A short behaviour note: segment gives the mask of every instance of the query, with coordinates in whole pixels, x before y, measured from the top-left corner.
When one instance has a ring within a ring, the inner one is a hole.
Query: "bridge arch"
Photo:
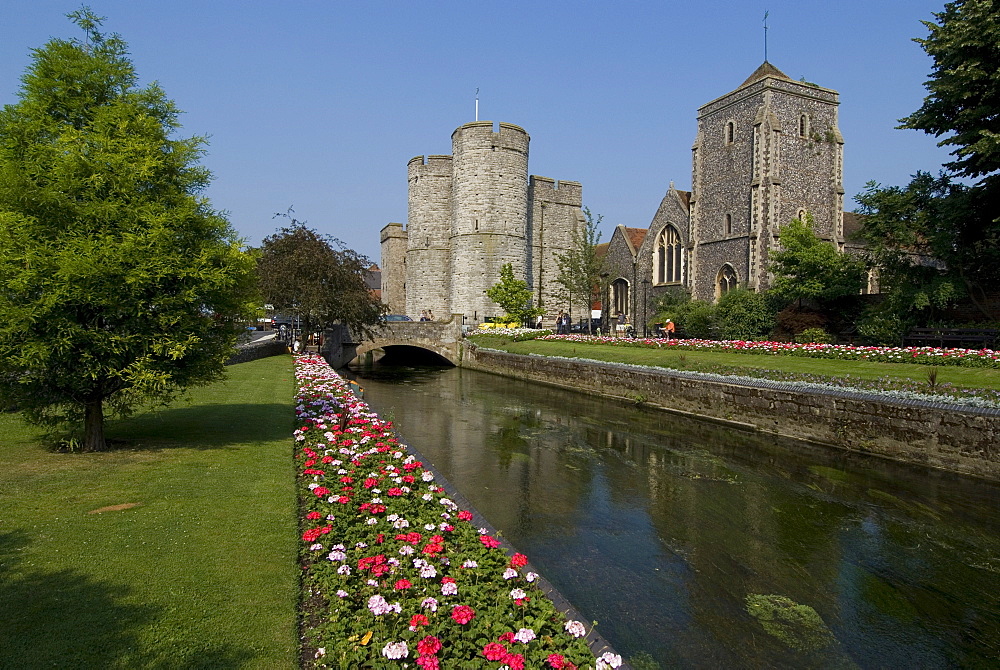
[[[457,366],[461,359],[462,333],[462,314],[455,314],[447,321],[421,322],[417,321],[407,322],[388,322],[372,339],[357,343],[356,356],[361,357],[374,350],[381,349],[388,354],[404,355],[408,351],[419,357],[427,357],[427,353],[417,353],[420,351],[432,353],[448,364]]]

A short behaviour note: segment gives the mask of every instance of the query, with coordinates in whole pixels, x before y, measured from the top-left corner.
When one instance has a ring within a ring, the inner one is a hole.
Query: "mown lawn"
[[[875,380],[886,377],[910,381],[917,385],[927,385],[929,371],[935,371],[937,384],[949,383],[959,387],[1000,390],[1000,370],[995,369],[858,361],[841,361],[787,355],[783,356],[698,350],[658,349],[604,345],[581,344],[573,342],[529,340],[515,343],[504,337],[476,336],[475,341],[483,346],[521,354],[536,354],[580,358],[708,372],[716,372],[718,367],[755,369],[838,378],[848,375],[855,378]],[[780,375],[769,375],[779,380]]]
[[[297,666],[296,608],[298,581],[295,477],[292,459],[293,379],[291,358],[282,356],[229,367],[229,380],[192,391],[188,400],[111,425],[107,437],[125,444],[109,454],[55,454],[40,444],[37,430],[24,426],[17,414],[0,415],[0,629],[0,668],[291,668]]]

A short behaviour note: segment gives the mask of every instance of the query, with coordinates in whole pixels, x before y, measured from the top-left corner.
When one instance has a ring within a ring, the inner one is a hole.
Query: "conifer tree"
[[[23,77],[18,101],[0,110],[0,401],[20,408],[29,419],[47,426],[83,425],[82,448],[91,451],[105,450],[104,413],[125,414],[148,401],[165,401],[184,387],[217,379],[253,306],[253,259],[243,252],[228,222],[200,194],[211,176],[198,162],[204,138],[174,139],[179,111],[156,84],[141,87],[123,39],[100,32],[103,19],[86,8],[67,15],[85,33],[85,40],[54,39],[37,49]]]

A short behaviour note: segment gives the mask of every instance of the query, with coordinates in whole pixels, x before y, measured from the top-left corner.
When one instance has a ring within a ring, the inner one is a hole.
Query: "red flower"
[[[528,562],[528,558],[524,555],[519,553],[515,553],[511,558],[510,564],[512,568],[517,568],[525,566]]]
[[[377,485],[378,480],[370,477],[365,479],[363,485],[365,489],[370,489]]]
[[[320,519],[322,515],[318,512],[314,511],[307,513],[306,518],[310,520],[315,520]]]
[[[417,626],[425,625],[429,625],[429,620],[425,615],[421,614],[414,614],[411,618],[409,625],[411,630],[416,630]]]
[[[385,492],[389,496],[397,497],[403,495],[403,490],[397,487],[392,487]]]
[[[350,502],[350,498],[347,496],[340,496],[337,501],[338,503],[342,504],[346,504]]]
[[[520,654],[508,654],[502,658],[502,662],[509,666],[510,670],[524,670],[524,657]]]
[[[471,607],[465,606],[455,606],[452,611],[451,617],[458,623],[463,625],[469,623],[475,616],[475,612]]]
[[[457,515],[460,520],[467,521],[472,521],[473,515],[470,511],[466,510],[460,510]]]
[[[431,636],[427,636],[418,642],[417,647],[418,653],[422,655],[432,655],[441,650],[442,645],[438,638]]]
[[[550,654],[546,660],[550,667],[558,670],[562,670],[565,666],[565,659],[562,655],[558,654]]]
[[[416,664],[424,670],[440,670],[439,661],[436,656],[430,655],[424,655],[418,657]]]
[[[507,649],[503,644],[497,643],[488,643],[483,648],[482,652],[486,659],[490,661],[498,661],[508,654]]]
[[[499,641],[502,642],[513,643],[515,640],[515,632],[509,631],[499,636]]]
[[[329,494],[331,492],[328,488],[320,486],[313,489],[313,493],[318,497],[321,497]]]
[[[488,548],[496,548],[501,546],[500,541],[488,535],[480,535],[479,539],[482,544]]]
[[[395,582],[394,587],[397,590],[403,590],[408,589],[412,587],[412,583],[408,580],[404,578],[399,580]],[[421,615],[414,615],[417,616],[423,616]]]

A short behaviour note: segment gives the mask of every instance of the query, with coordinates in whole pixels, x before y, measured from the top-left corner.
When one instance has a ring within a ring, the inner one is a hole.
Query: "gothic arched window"
[[[611,292],[610,301],[612,309],[609,317],[613,318],[620,314],[629,315],[629,284],[627,280],[620,278],[615,280],[611,283],[610,292]]]
[[[654,256],[653,279],[655,284],[680,283],[682,279],[683,259],[683,246],[677,230],[669,224],[658,235],[654,249]]]
[[[716,297],[720,298],[731,290],[736,289],[738,281],[736,272],[732,266],[727,263],[720,270],[717,276],[716,289]]]

